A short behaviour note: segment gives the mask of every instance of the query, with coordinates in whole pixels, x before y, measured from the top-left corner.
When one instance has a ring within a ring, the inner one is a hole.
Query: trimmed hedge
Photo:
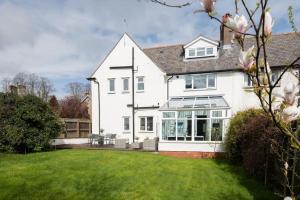
[[[36,96],[29,95],[22,97],[11,94],[6,94],[0,93],[0,151],[13,152],[19,152],[23,153],[43,150],[49,147],[50,140],[56,138],[62,130],[62,125],[57,115],[50,109],[49,105]]]

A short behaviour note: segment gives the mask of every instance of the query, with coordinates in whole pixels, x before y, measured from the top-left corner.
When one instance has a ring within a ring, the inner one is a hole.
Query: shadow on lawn
[[[268,199],[272,200],[281,199],[270,191],[265,186],[248,175],[245,172],[241,166],[235,166],[231,164],[226,160],[218,159],[213,159],[214,162],[219,166],[222,171],[227,172],[233,175],[235,179],[239,182],[239,184],[245,187],[255,200],[268,200]],[[236,199],[244,199],[241,195],[237,193],[228,195],[228,193],[223,193],[225,194],[219,194],[222,198],[223,200]]]

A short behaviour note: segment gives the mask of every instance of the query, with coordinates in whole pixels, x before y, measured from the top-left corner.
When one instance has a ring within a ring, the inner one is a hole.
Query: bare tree
[[[37,96],[44,100],[44,101],[48,101],[50,93],[54,91],[54,88],[52,84],[48,78],[42,77],[41,77],[39,81],[39,83],[37,89]]]
[[[85,84],[77,82],[71,82],[66,85],[66,88],[71,96],[73,96],[79,99],[82,99],[87,92],[89,92],[90,88],[89,84]]]
[[[38,88],[37,88],[39,84],[39,80],[40,81],[38,76],[36,74],[32,73],[32,74],[27,75],[26,85],[27,89],[27,92],[32,95],[34,95],[36,92]]]
[[[28,78],[28,74],[22,72],[17,74],[16,74],[13,79],[12,83],[16,85],[26,85]]]
[[[7,92],[9,92],[9,87],[12,83],[12,80],[9,78],[5,78],[3,79],[2,79],[1,83],[2,91],[6,93]]]

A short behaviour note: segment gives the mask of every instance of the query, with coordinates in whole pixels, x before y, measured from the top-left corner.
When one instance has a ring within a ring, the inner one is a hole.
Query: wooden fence
[[[58,139],[71,138],[86,138],[89,136],[87,135],[91,133],[91,120],[87,119],[76,119],[64,118],[60,119],[62,120],[65,126],[65,131],[59,135]]]

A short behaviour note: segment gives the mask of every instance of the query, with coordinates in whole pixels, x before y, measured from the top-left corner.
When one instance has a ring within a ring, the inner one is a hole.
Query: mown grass
[[[171,200],[204,199],[215,200],[220,199],[224,200],[245,199],[277,199],[260,184],[246,176],[240,167],[231,166],[227,162],[223,161],[204,159],[181,159],[156,155],[151,153],[111,151],[91,150],[60,150],[54,152],[38,153],[26,155],[6,154],[0,154],[0,199],[26,199],[30,200],[39,199],[49,199],[53,200],[68,199],[82,199],[86,200],[91,199],[112,200],[127,199],[131,200],[138,199],[150,200],[155,199]]]

